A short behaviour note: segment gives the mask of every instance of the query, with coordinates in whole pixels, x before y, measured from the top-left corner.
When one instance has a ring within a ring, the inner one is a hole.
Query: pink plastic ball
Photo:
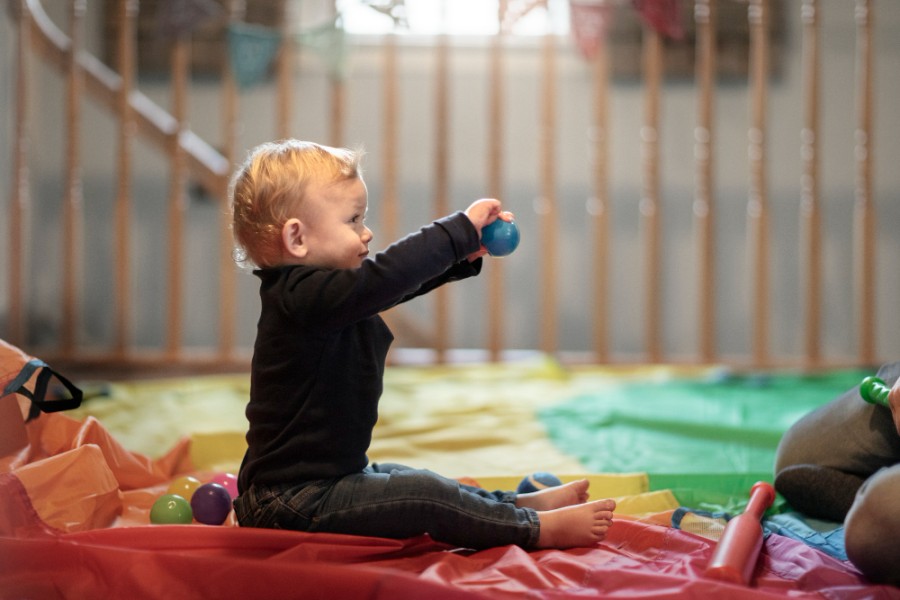
[[[236,498],[238,496],[237,481],[237,477],[231,473],[220,473],[211,479],[209,483],[216,483],[224,487],[229,493],[232,499]]]
[[[215,483],[206,483],[197,488],[192,497],[190,503],[194,519],[201,523],[209,525],[221,525],[227,518],[232,508],[232,502],[230,494],[222,485]]]

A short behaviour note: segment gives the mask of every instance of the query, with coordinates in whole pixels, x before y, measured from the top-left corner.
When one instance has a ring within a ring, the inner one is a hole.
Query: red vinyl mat
[[[400,540],[242,528],[234,526],[148,525],[147,510],[169,480],[192,470],[186,442],[155,461],[124,449],[95,419],[76,421],[60,414],[43,415],[28,426],[29,446],[0,462],[0,595],[4,598],[387,598],[706,598],[823,597],[830,598],[900,598],[898,588],[868,585],[853,567],[794,540],[774,534],[767,537],[750,586],[746,587],[705,579],[702,574],[715,542],[675,528],[624,519],[617,520],[605,541],[594,548],[530,551],[509,545],[478,552],[452,548],[424,537]]]

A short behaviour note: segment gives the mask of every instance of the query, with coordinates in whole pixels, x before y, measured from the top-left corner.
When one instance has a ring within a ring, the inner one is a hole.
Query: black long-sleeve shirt
[[[252,364],[250,401],[245,412],[249,421],[248,446],[238,477],[241,492],[251,485],[275,485],[333,478],[359,472],[368,464],[367,452],[376,420],[386,357],[393,335],[378,313],[395,305],[425,293],[445,283],[479,274],[482,259],[469,263],[465,258],[481,246],[476,230],[464,213],[456,213],[403,238],[356,269],[329,269],[299,265],[254,271],[260,279],[261,310]]]

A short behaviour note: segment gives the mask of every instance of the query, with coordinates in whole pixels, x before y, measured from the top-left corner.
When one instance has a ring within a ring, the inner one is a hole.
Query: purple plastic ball
[[[190,502],[194,519],[201,523],[209,525],[221,525],[227,518],[232,508],[232,502],[231,497],[227,489],[218,483],[206,483],[195,490]]]

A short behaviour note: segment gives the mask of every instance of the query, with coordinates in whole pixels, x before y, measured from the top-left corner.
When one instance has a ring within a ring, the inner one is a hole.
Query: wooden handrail
[[[222,154],[190,130],[180,130],[176,119],[141,92],[132,89],[129,101],[134,114],[138,134],[144,137],[159,148],[167,149],[175,137],[185,154],[189,173],[211,196],[224,201],[232,165]],[[32,23],[31,42],[41,56],[62,72],[67,69],[67,57],[72,50],[72,40],[56,26],[45,12],[40,0],[26,0]],[[88,52],[78,51],[74,64],[83,71],[83,89],[113,114],[119,110],[118,101],[119,90],[123,84],[121,76]]]

